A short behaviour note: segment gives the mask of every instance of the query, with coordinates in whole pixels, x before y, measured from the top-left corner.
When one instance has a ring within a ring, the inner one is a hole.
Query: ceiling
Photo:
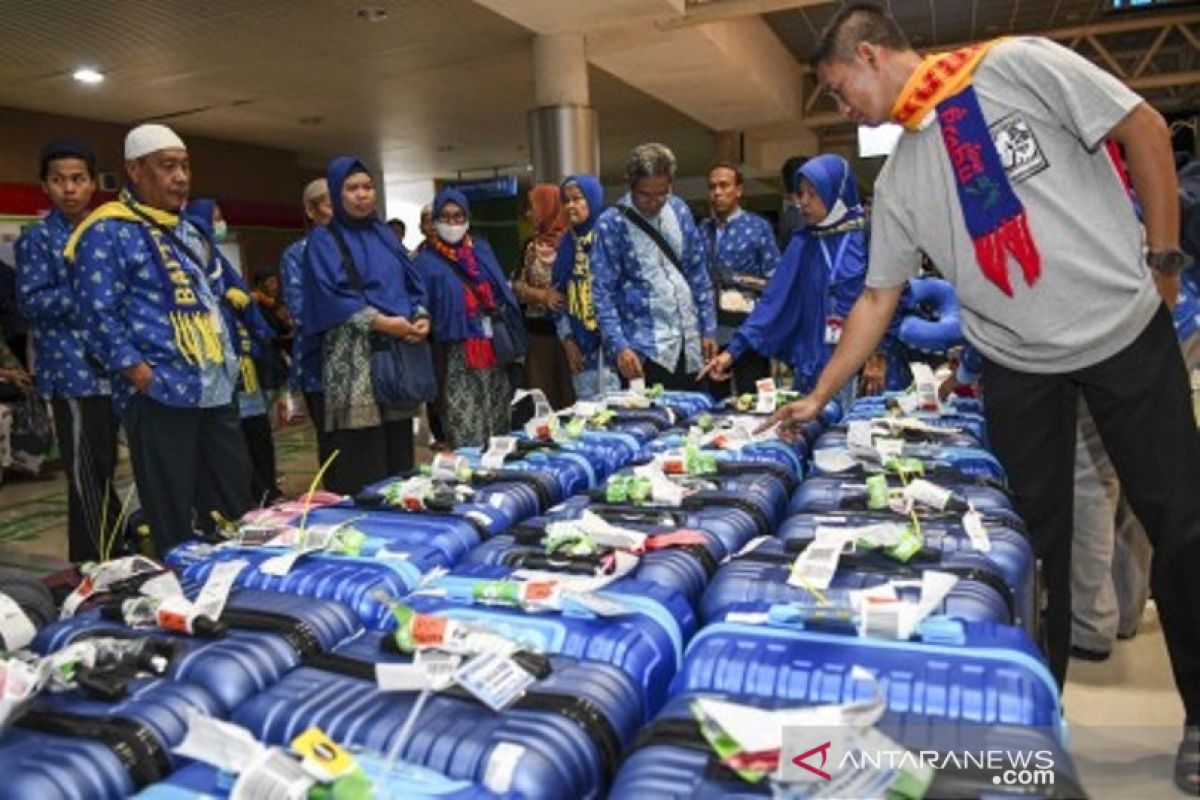
[[[210,0],[200,3],[171,0],[3,0],[4,46],[0,48],[0,105],[130,124],[151,119],[164,121],[182,132],[297,150],[308,164],[319,167],[332,154],[350,151],[380,163],[393,179],[412,180],[499,168],[526,168],[526,110],[534,105],[532,33],[468,0]],[[590,70],[592,104],[598,109],[603,166],[616,168],[628,148],[654,131],[668,136],[683,163],[697,169],[712,157],[712,137],[707,128],[595,68]],[[94,88],[74,83],[69,74],[80,65],[96,65],[108,79]],[[386,19],[372,23],[358,18],[355,11],[366,5],[387,11]]]
[[[319,166],[332,154],[350,151],[381,164],[391,181],[489,173],[494,169],[523,171],[527,166],[526,110],[534,104],[532,32],[470,0],[120,0],[3,0],[4,41],[0,51],[0,105],[130,124],[151,119],[166,121],[187,134],[261,144],[298,152],[306,165]],[[1200,14],[1195,6],[1171,16],[1104,14],[1105,0],[891,0],[893,10],[918,47],[934,47],[1004,34],[1094,27],[1062,38],[1086,55],[1148,85],[1140,91],[1165,110],[1198,107]],[[683,173],[698,174],[715,155],[713,134],[707,127],[601,70],[590,67],[591,102],[598,110],[603,172],[612,177],[630,145],[651,138],[666,141],[677,151]],[[819,30],[837,5],[831,0],[687,0],[684,16],[658,28],[744,18],[760,15],[799,63],[804,63]],[[806,122],[836,140],[849,130],[816,97],[810,74],[802,82]],[[75,83],[69,73],[84,65],[102,68],[108,80],[92,88]],[[381,9],[387,17],[375,23],[358,18],[363,6]],[[1168,80],[1173,75],[1192,76],[1180,85]],[[609,0],[560,0],[588,5]]]

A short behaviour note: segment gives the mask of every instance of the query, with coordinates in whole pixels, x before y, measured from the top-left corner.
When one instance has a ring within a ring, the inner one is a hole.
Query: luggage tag
[[[918,406],[920,410],[935,412],[941,412],[941,405],[938,397],[936,377],[928,364],[917,362],[910,362],[909,366],[913,376]]]
[[[787,581],[788,585],[818,592],[828,588],[837,570],[842,553],[850,537],[842,531],[825,532],[825,534],[809,543],[792,564]],[[818,527],[818,536],[822,529]]]
[[[982,515],[972,507],[963,515],[962,521],[963,527],[974,550],[982,552],[991,552],[990,538],[983,522]]]
[[[488,339],[492,339],[494,335],[494,329],[491,317],[485,314],[481,316],[480,323],[484,338]]]
[[[142,555],[124,557],[101,563],[86,564],[80,569],[84,574],[84,579],[63,602],[60,618],[65,619],[73,616],[78,607],[92,595],[106,591],[114,585],[147,572],[162,572],[163,568],[156,562]]]
[[[256,740],[249,730],[232,723],[213,718],[189,705],[186,718],[187,726],[184,738],[171,751],[181,757],[198,761],[212,766],[223,772],[239,774],[247,770],[260,757],[267,748]]]
[[[756,381],[756,392],[755,413],[762,414],[770,414],[775,411],[777,398],[775,382],[770,378]]]
[[[18,604],[5,594],[0,593],[0,634],[7,649],[11,651],[20,650],[33,641],[37,632],[36,628],[28,617]]]
[[[571,592],[563,596],[562,606],[564,614],[570,615],[573,611],[577,616],[615,617],[627,615],[636,612],[633,608],[607,596],[593,592]],[[587,613],[579,614],[580,609]]]
[[[825,345],[836,346],[840,341],[843,328],[843,319],[835,317],[830,317],[826,319],[825,330]]]
[[[847,423],[847,432],[846,436],[848,449],[855,454],[875,454],[873,426],[869,420],[852,420]]]
[[[648,479],[650,483],[652,502],[674,507],[678,507],[682,505],[686,493],[684,489],[669,479],[657,465],[651,464],[634,468],[634,475],[639,478]]]
[[[838,448],[825,448],[814,451],[814,463],[822,473],[833,475],[850,470],[858,466],[858,461],[845,450]]]
[[[246,568],[247,562],[242,560],[217,563],[213,568],[194,604],[197,616],[205,616],[214,621],[219,620],[237,576]]]
[[[454,673],[454,681],[494,711],[500,713],[515,703],[536,681],[535,677],[510,658],[495,652],[483,652],[471,659]]]
[[[911,502],[920,503],[940,511],[944,511],[950,503],[953,496],[953,491],[939,486],[925,479],[917,479],[905,486],[903,490],[904,497]]]
[[[630,393],[637,397],[646,397],[646,387],[645,380],[642,376],[636,378],[630,379],[628,389]]]
[[[430,464],[430,477],[435,480],[449,481],[453,482],[467,479],[462,476],[469,476],[471,472],[470,463],[466,457],[452,453],[437,453]]]
[[[874,449],[878,456],[880,462],[883,463],[891,459],[897,458],[901,458],[904,448],[904,440],[896,438],[878,437],[874,441]]]
[[[481,457],[481,466],[490,469],[502,469],[507,456],[516,450],[517,442],[516,436],[494,436],[489,439],[489,445],[487,450]]]
[[[301,757],[300,767],[308,774],[320,783],[331,783],[357,770],[358,766],[353,756],[333,740],[319,728],[314,726],[309,728],[292,740],[290,747],[292,752]]]
[[[306,773],[299,763],[279,748],[273,747],[264,750],[239,776],[230,793],[230,800],[306,800],[309,791],[317,782]]]

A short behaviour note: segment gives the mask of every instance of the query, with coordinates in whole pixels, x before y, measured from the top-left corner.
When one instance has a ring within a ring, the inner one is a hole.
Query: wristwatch
[[[1177,248],[1159,251],[1147,251],[1145,261],[1148,267],[1162,275],[1169,277],[1177,275],[1182,270],[1191,266],[1193,262],[1192,256]]]

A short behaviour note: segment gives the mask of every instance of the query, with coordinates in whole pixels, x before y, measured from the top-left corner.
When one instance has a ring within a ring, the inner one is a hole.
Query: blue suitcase
[[[572,518],[553,515],[529,520],[511,533],[495,537],[477,548],[464,560],[464,564],[479,563],[567,574],[600,575],[611,571],[611,553],[599,552],[589,555],[569,555],[547,553],[544,544],[545,526],[556,519]],[[639,555],[639,565],[629,574],[632,578],[670,588],[678,592],[694,607],[726,550],[714,534],[702,531],[695,531],[705,542],[650,550]]]
[[[628,613],[604,617],[577,605],[559,611],[527,612],[519,608],[479,603],[474,594],[480,585],[509,578],[514,570],[502,567],[478,564],[461,566],[452,573],[434,580],[403,601],[420,613],[444,615],[458,620],[478,623],[525,644],[534,652],[563,655],[584,661],[596,661],[617,666],[635,679],[644,692],[647,719],[663,704],[671,677],[681,664],[684,645],[696,629],[695,614],[682,596],[667,587],[627,578],[613,583],[597,594],[624,607]]]
[[[551,515],[562,515],[568,518],[577,516],[587,509],[616,524],[663,532],[678,529],[692,529],[710,533],[720,542],[726,554],[739,550],[744,544],[757,536],[770,535],[773,531],[769,518],[765,517],[753,502],[742,504],[733,502],[705,504],[687,501],[680,507],[610,503],[584,496],[574,498],[550,510]],[[741,498],[723,498],[731,501]]]
[[[229,630],[222,638],[211,639],[169,634],[153,629],[132,629],[121,623],[108,620],[97,608],[46,627],[31,645],[41,656],[54,652],[75,641],[98,636],[167,638],[178,648],[166,674],[174,681],[197,685],[213,697],[225,714],[300,664],[305,656],[328,650],[362,630],[351,609],[340,603],[242,589],[231,594],[221,620]]]
[[[863,552],[843,555],[826,596],[897,581],[919,581],[923,571],[928,569],[955,574],[960,579],[942,603],[940,614],[971,621],[987,621],[1010,625],[1025,623],[1033,631],[1032,597],[1019,597],[993,563],[978,553],[960,552],[942,557],[939,551],[926,550],[919,553],[908,563],[901,563],[881,553]],[[776,605],[797,602],[814,602],[814,596],[805,589],[787,584],[790,568],[799,553],[789,552],[779,540],[766,540],[753,550],[736,557],[718,569],[700,603],[700,618],[703,624],[723,619],[731,612],[763,612]]]
[[[971,446],[981,446],[988,449],[988,442],[985,419],[982,415],[968,412],[949,412],[943,413],[919,411],[900,415],[903,417],[917,419],[935,427],[946,428],[958,428],[973,437],[976,443]],[[872,408],[850,413],[843,419],[843,423],[855,420],[870,420],[889,415],[876,413]],[[833,427],[832,431],[845,430],[845,424]]]
[[[532,523],[542,525],[547,521],[576,519],[586,510],[618,526],[631,528],[651,535],[664,535],[685,530],[697,531],[710,536],[707,547],[718,562],[739,549],[760,533],[760,522],[742,509],[728,505],[716,505],[674,508],[667,507],[608,503],[585,497],[576,497],[552,509],[545,515]]]
[[[435,770],[451,778],[485,785],[492,772],[505,772],[507,785],[492,787],[525,798],[600,798],[617,767],[621,751],[642,721],[639,689],[622,670],[602,664],[584,664],[568,658],[550,658],[550,673],[531,687],[513,707],[496,714],[458,688],[431,695],[424,706],[400,755],[403,759]],[[388,754],[416,701],[415,693],[381,693],[376,687],[372,663],[351,658],[336,663],[329,659],[318,668],[302,667],[239,708],[232,719],[269,744],[285,744],[311,726],[317,726],[342,745],[354,745]]]
[[[855,400],[846,414],[854,414],[871,413],[875,415],[880,415],[894,409],[899,410],[899,397],[907,393],[901,392],[888,392],[884,394],[862,397]],[[977,399],[954,396],[942,402],[942,413],[963,413],[979,415],[983,415],[983,402]]]
[[[390,624],[389,607],[375,596],[379,592],[395,597],[403,596],[417,586],[426,572],[444,565],[441,552],[421,545],[412,545],[374,557],[355,557],[312,553],[299,558],[286,576],[275,576],[261,571],[262,562],[286,552],[272,548],[229,548],[213,552],[195,551],[195,558],[187,558],[186,546],[173,550],[168,558],[185,582],[200,583],[206,580],[217,562],[245,560],[249,565],[237,575],[234,586],[309,598],[338,601],[350,607],[365,627],[379,629]]]
[[[1063,720],[1058,686],[1031,641],[1020,629],[1001,625],[930,618],[922,628],[923,641],[892,641],[766,624],[716,623],[703,628],[690,643],[684,665],[672,683],[672,695],[699,691],[778,699],[799,704],[842,704],[861,698],[862,686],[853,676],[852,667],[863,667],[878,680],[888,711],[919,714],[947,721],[1060,728]]]
[[[720,461],[729,461],[737,463],[771,463],[779,465],[795,480],[801,480],[806,473],[806,466],[808,459],[808,446],[802,438],[794,442],[784,442],[780,440],[766,440],[748,444],[735,448],[711,447],[703,449],[705,453],[711,453]],[[661,454],[684,447],[687,443],[686,434],[678,432],[667,433],[649,445],[649,452],[656,455]]]
[[[650,725],[643,729],[628,750],[610,794],[611,800],[641,800],[645,798],[688,798],[694,800],[760,798],[773,796],[770,781],[750,784],[722,764],[701,732],[690,706],[697,697],[712,698],[769,711],[795,708],[799,705],[774,698],[751,697],[707,692],[686,694],[673,699]],[[1033,789],[1039,797],[1078,798],[1086,796],[1068,751],[1049,729],[1012,725],[996,726],[963,722],[951,724],[919,714],[886,713],[874,727],[911,753],[926,752],[1049,752],[1053,765],[1053,784]],[[960,769],[949,766],[937,771],[924,798],[1031,797],[1029,786],[1001,787],[993,779],[1000,772],[971,769],[960,756]],[[843,775],[834,761],[826,769],[836,781]],[[796,755],[781,752],[781,758]]]
[[[917,459],[934,468],[951,468],[967,475],[989,478],[1000,483],[1006,482],[1006,474],[996,457],[989,452],[979,448],[949,447],[915,444],[905,444],[901,452],[902,457]],[[814,451],[814,473],[821,474],[820,470],[815,466],[815,449]]]
[[[219,717],[223,711],[215,699],[198,685],[138,677],[131,682],[129,696],[115,703],[89,699],[77,690],[60,693],[45,693],[33,700],[0,738],[0,761],[4,766],[4,780],[0,782],[0,798],[19,800],[50,798],[79,798],[85,800],[127,797],[141,787],[162,779],[181,762],[169,751],[185,736],[188,708]]]
[[[411,530],[413,534],[409,539],[429,544],[445,542],[448,563],[455,563],[481,540],[501,532],[547,508],[558,489],[546,489],[538,473],[514,471],[518,478],[531,478],[532,483],[511,479],[508,471],[493,472],[483,471],[472,476],[470,497],[464,500],[457,498],[457,486],[446,484],[446,497],[422,498],[422,508],[405,508],[400,498],[389,500],[388,493],[393,485],[403,482],[404,478],[387,479],[371,485],[353,499],[353,509],[339,508],[322,510],[346,515],[347,520],[366,513],[365,521],[356,521],[355,526],[369,535],[394,535]],[[444,526],[444,532],[438,530],[438,522]]]
[[[955,553],[975,552],[989,560],[1012,590],[1017,600],[1019,624],[1032,632],[1038,628],[1038,600],[1040,593],[1037,561],[1024,526],[1015,524],[1008,514],[995,517],[984,516],[982,520],[990,543],[990,551],[976,551],[958,516],[949,515],[922,517],[921,526],[926,548],[947,557]],[[799,552],[815,537],[817,526],[841,527],[870,525],[882,521],[896,521],[897,517],[889,512],[857,512],[846,514],[803,514],[788,518],[777,535],[789,551]]]
[[[816,421],[824,427],[832,426],[841,421],[847,410],[843,408],[839,401],[831,398],[824,406]],[[729,398],[718,405],[715,410],[722,413],[753,414],[759,413],[752,410],[742,410],[753,408],[754,401],[754,395],[742,395],[751,399],[745,401],[740,397]],[[762,414],[764,419],[767,415]]]
[[[506,461],[504,467],[504,473],[530,473],[537,476],[537,480],[546,487],[546,502],[553,504],[573,495],[587,490],[598,483],[596,467],[585,453],[558,448],[545,450],[533,450],[522,457]],[[479,469],[483,452],[481,448],[459,448],[455,453],[466,458],[474,468]]]
[[[909,444],[931,446],[966,448],[986,448],[986,443],[971,432],[963,432],[941,435],[910,431],[898,432],[898,436]],[[813,450],[829,448],[845,448],[848,444],[848,430],[844,427],[839,427],[825,432],[818,438],[813,446]]]
[[[845,474],[813,477],[805,481],[793,495],[788,508],[789,515],[843,511],[868,511],[868,500],[865,479],[861,473],[856,478]],[[970,503],[979,513],[1010,518],[1020,526],[1021,520],[1013,508],[1010,496],[1006,490],[989,483],[972,480],[962,483],[943,483],[938,480],[945,473],[933,473],[933,477],[928,479],[944,488],[952,491],[959,500]],[[889,488],[901,488],[904,484],[896,475],[886,475]]]

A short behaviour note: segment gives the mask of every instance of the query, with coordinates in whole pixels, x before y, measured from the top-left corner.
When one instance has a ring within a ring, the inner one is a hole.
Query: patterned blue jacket
[[[766,219],[760,216],[738,208],[730,217],[724,226],[718,226],[714,217],[704,218],[698,225],[715,272],[723,281],[734,275],[746,275],[767,279],[773,274],[781,256],[774,233]]]
[[[17,297],[21,310],[31,325],[35,356],[35,378],[41,396],[73,398],[111,394],[110,384],[99,365],[88,361],[76,305],[71,271],[63,258],[63,250],[72,231],[72,225],[60,211],[54,210],[43,220],[24,229],[16,244]]]
[[[650,239],[625,218],[619,207],[610,207],[601,214],[594,229],[594,241],[590,255],[593,278],[593,297],[597,321],[607,349],[614,360],[621,351],[628,348],[672,371],[683,353],[688,371],[698,371],[702,365],[700,338],[715,338],[716,320],[713,288],[707,266],[705,246],[686,203],[672,195],[652,224],[657,225],[683,264],[683,277]],[[631,206],[628,194],[618,202],[618,206]]]
[[[114,402],[120,413],[137,390],[121,371],[144,361],[150,365],[154,373],[148,392],[149,397],[164,404],[184,408],[230,404],[238,367],[228,331],[223,324],[220,345],[224,353],[224,362],[201,367],[187,360],[176,343],[175,332],[170,320],[161,267],[152,253],[152,242],[142,224],[115,219],[103,219],[85,230],[74,253],[81,320],[89,333],[88,348],[112,374]],[[170,248],[191,278],[201,305],[220,316],[218,300],[227,290],[222,276],[211,277],[173,244]],[[203,259],[204,236],[189,223],[181,220],[174,232]]]

